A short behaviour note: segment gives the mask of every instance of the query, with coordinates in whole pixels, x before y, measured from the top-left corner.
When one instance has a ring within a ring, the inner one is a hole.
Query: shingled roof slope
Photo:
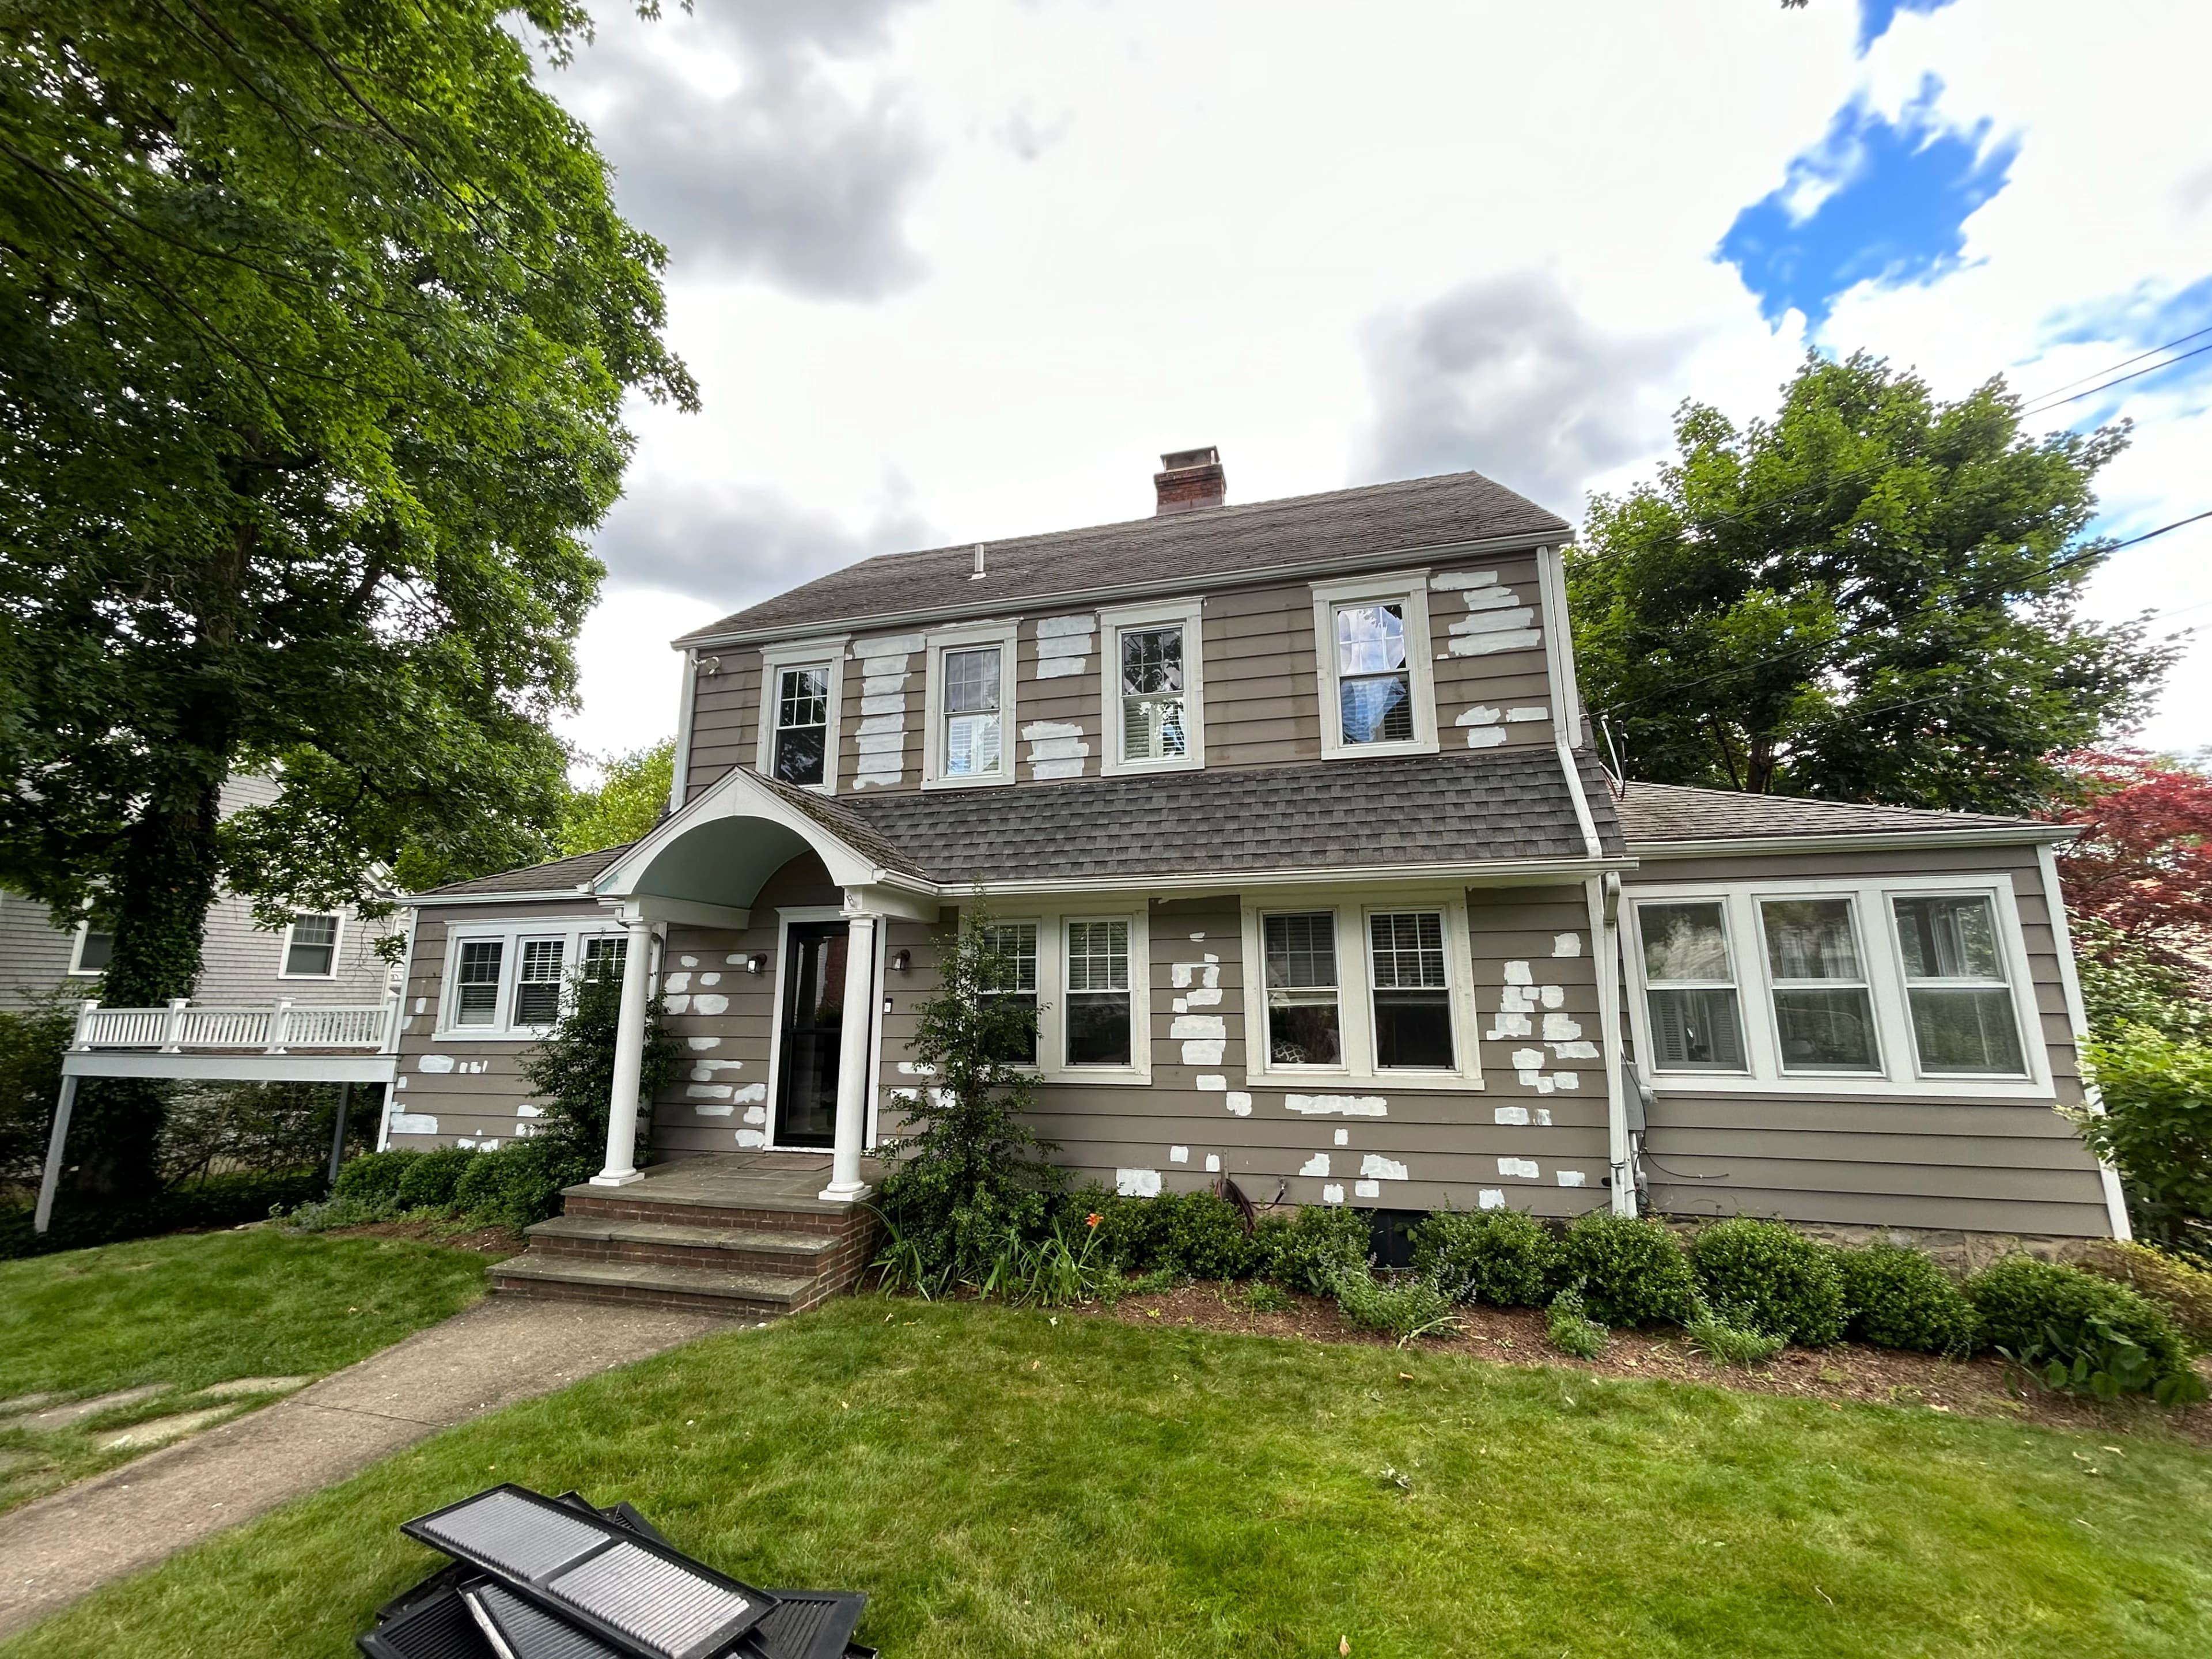
[[[628,850],[634,842],[477,878],[448,884],[428,890],[424,896],[448,896],[477,894],[494,896],[542,892],[568,892],[586,886]]]
[[[2015,829],[2055,837],[2064,828],[2038,820],[1765,795],[1630,781],[1616,787],[1613,800],[1624,836],[1632,848],[1674,842],[1876,834],[1921,834]]]
[[[1018,601],[1151,582],[1192,582],[1277,567],[1492,538],[1564,535],[1569,526],[1556,516],[1479,473],[1463,472],[1261,502],[1214,507],[985,544],[987,576],[972,580],[974,544],[874,557],[817,579],[683,636],[678,645],[790,624],[836,623],[939,611],[991,611]]]
[[[1182,875],[1455,863],[1496,860],[1577,859],[1588,855],[1556,750],[1535,747],[1466,756],[1423,757],[1119,777],[1025,787],[839,799],[835,811],[860,819],[911,860],[920,873],[937,883]],[[1585,759],[1583,785],[1606,852],[1618,854],[1622,846],[1601,769]]]

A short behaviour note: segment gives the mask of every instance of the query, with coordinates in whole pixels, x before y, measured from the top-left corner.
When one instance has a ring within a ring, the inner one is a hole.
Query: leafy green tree
[[[254,897],[264,919],[349,902],[376,914],[386,879],[415,886],[545,855],[565,804],[562,753],[546,717],[574,696],[573,641],[603,574],[582,538],[615,499],[631,442],[620,415],[628,392],[695,406],[693,382],[663,343],[662,249],[618,216],[590,136],[533,82],[529,33],[557,59],[584,40],[589,20],[577,0],[195,0],[183,6],[23,0],[0,9],[0,881],[73,914],[95,905],[115,926],[108,1000],[149,1005],[192,991],[203,920],[220,882]],[[146,1086],[106,1083],[87,1091],[76,1184],[109,1195],[149,1190],[161,1105]],[[218,792],[238,768],[279,775],[282,799],[218,823]]]
[[[592,789],[571,791],[561,825],[560,852],[567,857],[634,842],[648,833],[668,803],[672,782],[675,740],[672,738],[653,745],[609,758],[604,764],[600,782]]]
[[[2011,814],[2034,811],[2061,776],[2049,757],[2083,746],[2144,711],[2172,654],[2145,642],[2142,624],[2093,624],[2076,615],[2080,588],[2102,563],[2106,544],[2081,538],[2096,509],[2092,480],[2126,444],[2124,427],[2027,439],[2021,431],[2020,402],[1998,380],[1945,404],[1917,376],[1863,353],[1837,362],[1812,353],[1786,388],[1778,416],[1740,429],[1715,408],[1687,402],[1676,416],[1677,458],[1624,496],[1596,496],[1567,574],[1584,694],[1631,776],[1654,781]]]

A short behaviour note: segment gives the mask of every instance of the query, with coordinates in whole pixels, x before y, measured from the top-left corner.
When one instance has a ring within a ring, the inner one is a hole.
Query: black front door
[[[844,921],[792,925],[787,934],[787,962],[781,1018],[781,1073],[777,1085],[775,1145],[785,1146],[830,1146],[834,1141],[842,1036],[848,930]]]

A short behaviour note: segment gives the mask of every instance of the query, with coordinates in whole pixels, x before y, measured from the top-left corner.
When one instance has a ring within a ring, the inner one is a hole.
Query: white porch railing
[[[380,1002],[358,1005],[296,1005],[286,998],[259,1006],[198,1005],[179,999],[161,1008],[104,1007],[89,1000],[80,1005],[71,1048],[78,1051],[131,1049],[165,1053],[255,1051],[274,1054],[295,1049],[392,1051],[398,1033],[400,995],[395,991]]]

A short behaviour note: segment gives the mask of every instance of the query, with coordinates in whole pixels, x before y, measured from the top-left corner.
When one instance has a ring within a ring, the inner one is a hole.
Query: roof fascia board
[[[1066,893],[1226,891],[1261,885],[1286,887],[1362,883],[1469,882],[1485,885],[1512,884],[1539,877],[1583,878],[1608,870],[1632,871],[1638,866],[1634,857],[1583,858],[1241,870],[1185,875],[1134,872],[1086,878],[1036,878],[997,882],[947,882],[936,890],[947,898]]]
[[[1948,847],[1985,847],[2054,844],[2075,838],[2081,832],[2079,826],[2053,824],[2007,829],[1880,832],[1872,831],[1843,835],[1798,835],[1658,842],[1625,838],[1627,852],[1645,861],[1721,855],[1786,855],[1797,853],[1929,849]]]
[[[1201,587],[1210,592],[1341,574],[1360,574],[1407,564],[1433,564],[1460,557],[1504,552],[1530,551],[1571,540],[1571,532],[1531,533],[1383,550],[1358,556],[1310,560],[1218,574],[1180,574],[1168,579],[994,598],[987,604],[963,604],[865,616],[841,615],[794,627],[787,624],[681,636],[674,647],[693,651],[842,633],[870,632],[1007,614],[1011,605],[1016,616],[1031,610],[1182,596]]]

